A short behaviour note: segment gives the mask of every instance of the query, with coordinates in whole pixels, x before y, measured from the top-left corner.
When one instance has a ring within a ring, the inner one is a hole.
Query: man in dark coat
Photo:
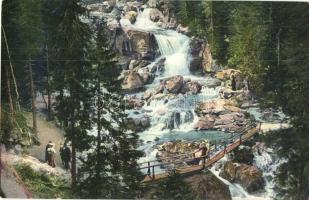
[[[66,170],[70,169],[70,164],[69,164],[71,160],[71,151],[69,147],[68,147],[66,143],[65,143],[62,149],[61,156],[62,160],[64,164],[65,169],[68,169]]]

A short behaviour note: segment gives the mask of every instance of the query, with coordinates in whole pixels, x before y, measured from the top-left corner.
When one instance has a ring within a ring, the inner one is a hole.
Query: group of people
[[[193,160],[186,162],[188,165],[198,165],[202,159],[203,162],[205,162],[206,157],[208,154],[209,148],[207,147],[207,143],[201,143],[199,147],[196,151],[193,152],[193,158],[194,156]],[[199,153],[200,153],[200,156],[197,156],[194,154]]]
[[[70,169],[71,155],[71,151],[69,147],[68,147],[66,143],[63,144],[65,145],[61,145],[59,150],[62,163],[65,169],[68,170]],[[48,141],[50,142],[46,145],[45,158],[45,162],[47,162],[51,167],[55,167],[56,166],[55,161],[55,156],[57,152],[56,152],[55,148],[55,144],[51,141]]]

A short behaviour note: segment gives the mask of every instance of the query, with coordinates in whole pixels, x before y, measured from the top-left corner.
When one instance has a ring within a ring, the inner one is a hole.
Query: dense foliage
[[[83,1],[78,0],[11,1],[7,0],[3,2],[5,12],[3,14],[3,29],[2,34],[7,33],[7,41],[2,38],[2,48],[6,50],[2,57],[2,63],[6,73],[2,74],[2,92],[1,123],[1,142],[16,144],[23,137],[29,137],[30,130],[26,123],[26,119],[21,109],[32,108],[33,118],[33,127],[35,127],[36,110],[34,101],[37,91],[47,95],[46,108],[49,120],[53,118],[65,131],[65,138],[72,148],[72,189],[76,189],[76,194],[83,197],[102,198],[119,198],[136,197],[140,182],[140,173],[138,169],[137,160],[142,154],[136,148],[138,139],[136,134],[131,133],[127,128],[125,122],[124,105],[121,99],[119,75],[121,69],[117,64],[114,53],[110,50],[104,30],[106,26],[103,20],[89,18],[87,10]],[[52,95],[56,100],[55,104],[51,105]],[[29,75],[25,82],[25,78],[19,75]],[[24,91],[19,95],[20,90]]]
[[[278,152],[280,156],[287,159],[287,163],[282,165],[277,176],[279,192],[278,198],[305,199],[309,192],[308,176],[309,154],[309,116],[309,97],[308,93],[309,89],[309,54],[307,50],[309,43],[309,26],[307,22],[309,18],[308,3],[251,2],[208,2],[183,3],[178,9],[178,21],[189,26],[191,34],[206,38],[210,44],[213,57],[218,64],[239,69],[248,77],[250,88],[264,106],[281,107],[285,113],[291,117],[292,128],[275,135],[273,143],[280,151]],[[187,13],[197,5],[203,7],[203,11],[197,9],[193,16]],[[199,30],[204,23],[206,30],[205,34]],[[196,25],[192,22],[202,22]]]

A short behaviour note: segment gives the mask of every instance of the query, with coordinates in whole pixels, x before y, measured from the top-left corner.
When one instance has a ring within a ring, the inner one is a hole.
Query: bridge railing
[[[210,146],[207,155],[198,157],[193,156],[194,152],[191,152],[183,154],[179,154],[175,156],[169,157],[169,161],[167,161],[163,162],[162,159],[157,159],[139,163],[140,167],[139,169],[141,170],[145,170],[146,168],[147,172],[146,175],[152,178],[153,179],[155,179],[155,168],[164,169],[159,172],[157,170],[157,174],[164,173],[166,172],[166,169],[173,168],[175,168],[175,165],[183,164],[191,161],[194,159],[199,160],[199,162],[202,161],[202,166],[205,167],[205,163],[213,156],[222,151],[225,153],[227,149],[228,145],[229,145],[236,142],[237,140],[240,144],[241,143],[243,139],[243,135],[253,128],[256,127],[256,124],[251,122],[252,123],[248,123],[237,131],[238,132],[232,133],[231,132],[231,137],[228,138],[224,140],[223,139],[210,141]]]

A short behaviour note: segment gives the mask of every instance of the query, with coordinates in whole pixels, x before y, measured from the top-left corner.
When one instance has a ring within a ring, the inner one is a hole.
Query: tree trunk
[[[97,146],[96,150],[97,156],[96,164],[97,162],[96,170],[96,174],[97,182],[99,183],[101,181],[100,178],[102,161],[101,152],[101,120],[100,122],[101,116],[101,111],[102,105],[101,107],[100,86],[100,81],[98,78],[98,84],[97,88],[99,92],[98,98],[97,111],[97,129],[98,127],[97,136]],[[97,192],[99,192],[98,190]]]
[[[6,46],[8,56],[10,67],[11,75],[13,80],[16,96],[16,102],[17,110],[21,111],[20,110],[19,99],[20,98],[19,95],[17,87],[16,79],[15,78],[14,71],[11,61],[10,53],[6,37],[6,34],[3,26],[0,27],[2,27],[3,35]],[[9,79],[9,76],[6,77]],[[11,97],[12,99],[12,96]]]
[[[76,167],[76,142],[75,135],[74,124],[74,120],[72,119],[71,123],[72,129],[71,128],[72,133],[71,131],[72,148],[72,158],[71,169],[72,187],[73,189],[76,188],[77,178],[76,170],[77,172]]]
[[[14,109],[12,96],[11,91],[11,85],[9,77],[9,72],[8,74],[7,66],[4,67],[6,75],[6,79],[7,91],[8,99],[10,114],[13,114],[14,113]]]
[[[29,57],[29,71],[30,85],[31,95],[32,107],[33,123],[33,128],[34,132],[37,132],[37,128],[36,113],[35,96],[34,86],[33,81],[32,70],[31,57]]]
[[[46,62],[47,78],[47,91],[48,99],[47,106],[48,116],[48,120],[51,120],[51,97],[50,82],[50,75],[49,62],[48,58],[49,59],[48,49],[46,46],[46,51],[47,53],[46,52],[47,61],[46,59],[47,64]]]

